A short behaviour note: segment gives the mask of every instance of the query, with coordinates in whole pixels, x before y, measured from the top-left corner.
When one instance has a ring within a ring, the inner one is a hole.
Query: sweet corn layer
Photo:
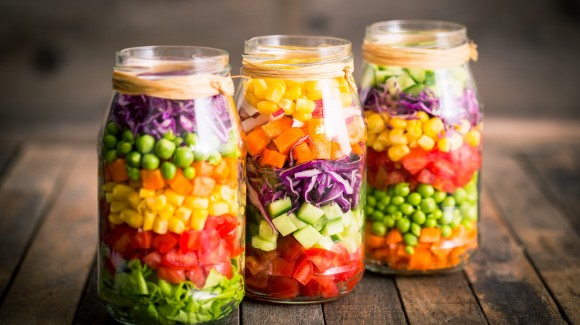
[[[222,215],[226,214],[237,215],[240,209],[237,203],[237,191],[225,185],[216,185],[210,197],[197,197],[190,195],[180,195],[170,188],[154,191],[143,189],[135,190],[132,186],[110,182],[101,187],[109,204],[110,212],[108,216],[108,221],[116,225],[125,223],[133,228],[142,228],[146,231],[151,230],[159,234],[163,234],[169,231],[180,234],[187,229],[202,230],[209,215]]]
[[[375,151],[386,151],[392,161],[398,161],[408,154],[412,148],[420,148],[426,151],[433,150],[435,147],[442,152],[447,152],[458,149],[465,143],[476,148],[481,142],[481,133],[477,127],[472,127],[468,120],[463,119],[453,126],[454,132],[446,132],[444,123],[439,117],[431,117],[426,113],[421,111],[416,114],[417,119],[407,120],[400,118],[392,117],[387,113],[378,113],[370,111],[365,111],[365,117],[368,132],[367,145]]]

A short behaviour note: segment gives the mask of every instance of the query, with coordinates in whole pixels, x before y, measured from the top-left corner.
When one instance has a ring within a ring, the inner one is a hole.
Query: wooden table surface
[[[491,125],[485,141],[481,228],[482,244],[472,261],[463,271],[445,275],[416,277],[393,277],[367,273],[352,293],[337,301],[323,304],[289,306],[264,304],[246,300],[224,324],[466,324],[551,324],[580,324],[580,140],[578,124],[564,131],[556,124],[526,124],[500,121]],[[50,137],[37,136],[19,140],[11,138],[0,145],[0,324],[114,324],[96,295],[97,204],[96,151],[92,138]]]

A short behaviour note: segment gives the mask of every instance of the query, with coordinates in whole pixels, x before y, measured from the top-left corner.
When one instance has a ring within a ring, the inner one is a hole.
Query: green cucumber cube
[[[290,217],[286,214],[282,214],[274,219],[272,221],[276,228],[280,233],[283,236],[285,236],[297,230],[298,230],[298,228]]]
[[[304,203],[300,208],[297,213],[297,217],[302,220],[312,225],[316,223],[324,214],[324,212],[319,208],[313,205],[308,203]]]
[[[323,211],[327,219],[330,220],[336,219],[342,217],[343,213],[338,204],[332,203],[333,204],[326,205],[321,208]]]
[[[301,220],[297,218],[295,214],[293,213],[288,214],[288,216],[291,219],[298,229],[301,229],[307,226],[308,224]]]
[[[314,246],[322,248],[326,250],[332,250],[335,245],[334,241],[330,238],[332,237],[325,236]]]
[[[253,236],[252,239],[251,243],[252,247],[265,251],[271,251],[277,248],[277,242],[275,241],[269,241],[265,240],[258,236]]]
[[[268,212],[272,218],[274,218],[286,212],[290,211],[292,207],[292,203],[290,198],[288,196],[287,198],[278,200],[273,202],[267,207],[268,211]]]
[[[415,83],[415,81],[407,74],[403,74],[398,77],[398,82],[402,89],[406,89],[414,85]]]
[[[323,237],[318,231],[309,225],[293,233],[293,235],[298,242],[305,248],[310,248],[320,241]]]
[[[342,222],[345,227],[356,223],[356,221],[352,211],[348,210],[350,211],[348,211],[342,215]]]
[[[331,235],[330,237],[333,241],[334,242],[336,243],[342,241],[342,237],[340,235],[336,234],[337,235]]]
[[[259,227],[259,237],[267,241],[271,241],[275,242],[277,239],[277,233],[275,233],[269,223],[264,220],[261,220]]]
[[[417,83],[419,84],[424,82],[425,78],[425,70],[420,68],[404,68],[403,70]]]
[[[316,230],[320,232],[324,227],[328,221],[326,217],[322,216],[317,222],[311,225],[316,229]]]
[[[336,219],[328,222],[326,224],[322,230],[322,234],[326,236],[329,236],[338,234],[343,232],[344,230],[344,226],[341,219]]]

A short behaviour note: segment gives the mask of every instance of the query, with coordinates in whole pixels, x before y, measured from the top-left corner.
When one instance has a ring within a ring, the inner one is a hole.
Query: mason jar
[[[346,40],[328,37],[290,36],[263,36],[246,40],[242,71],[244,78],[236,96],[243,129],[246,133],[248,198],[246,244],[246,293],[250,298],[279,303],[310,303],[333,300],[351,291],[364,272],[362,239],[365,179],[365,128],[361,108],[352,75],[351,43]]]
[[[478,247],[478,229],[481,157],[482,113],[469,63],[477,58],[476,46],[468,39],[465,26],[448,22],[399,20],[374,23],[367,27],[363,48],[364,62],[360,94],[368,130],[368,178],[366,216],[365,260],[367,269],[381,273],[404,274],[434,273],[461,269]]]
[[[243,272],[245,187],[243,182],[245,156],[240,125],[233,99],[233,84],[229,76],[228,53],[218,49],[183,46],[132,47],[117,53],[113,76],[113,96],[98,137],[99,195],[99,268],[98,293],[113,318],[125,324],[196,324],[220,319],[231,313],[240,303],[244,294]]]

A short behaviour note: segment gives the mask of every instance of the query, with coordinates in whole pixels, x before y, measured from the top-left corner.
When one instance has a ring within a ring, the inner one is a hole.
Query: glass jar
[[[199,47],[163,46],[130,48],[117,53],[113,77],[114,94],[99,136],[98,148],[99,184],[99,270],[98,291],[109,312],[116,320],[126,324],[196,324],[223,318],[232,312],[241,302],[244,292],[243,272],[245,187],[243,181],[245,156],[240,125],[233,99],[233,84],[229,75],[228,54],[222,50]]]
[[[478,228],[480,181],[482,116],[473,78],[468,63],[469,59],[476,59],[475,45],[467,39],[465,27],[459,24],[435,21],[411,21],[402,20],[375,23],[367,28],[366,37],[363,45],[364,63],[360,94],[368,130],[368,178],[366,216],[365,259],[367,270],[384,273],[405,274],[433,273],[461,269],[478,246]]]
[[[351,73],[352,69],[351,42],[342,39],[323,37],[291,36],[262,36],[246,41],[242,72],[245,77],[236,96],[243,129],[246,133],[248,196],[246,250],[246,291],[248,296],[260,300],[282,303],[309,303],[333,300],[351,291],[364,272],[362,242],[365,170],[365,130],[362,112]]]

